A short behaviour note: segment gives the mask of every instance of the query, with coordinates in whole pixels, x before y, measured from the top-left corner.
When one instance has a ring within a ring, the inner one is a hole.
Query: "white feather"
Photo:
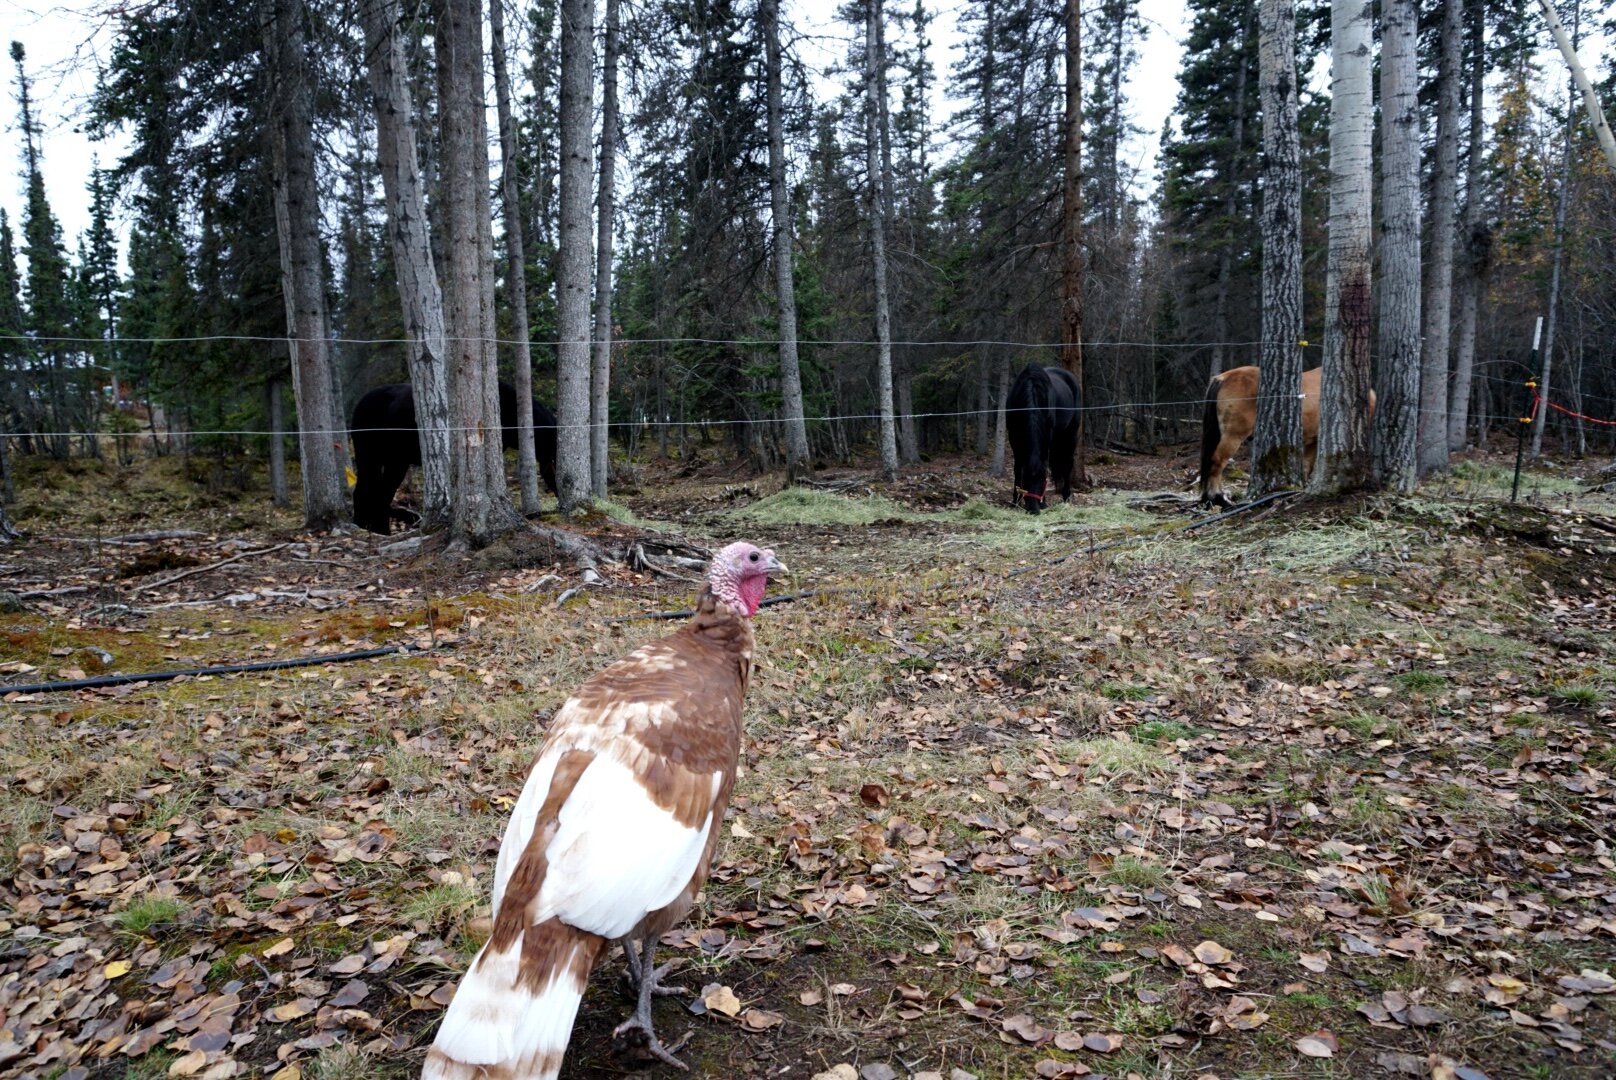
[[[564,1050],[569,1040],[582,991],[565,967],[537,994],[517,983],[522,942],[520,937],[502,953],[489,953],[487,945],[472,964],[449,1005],[434,1042],[434,1050],[462,1066],[509,1065],[540,1060],[544,1055]],[[440,1065],[435,1055],[428,1059],[422,1080],[454,1080],[466,1073]]]
[[[597,757],[585,770],[559,813],[559,827],[547,850],[549,868],[536,905],[534,922],[558,916],[566,923],[613,940],[628,934],[645,916],[673,902],[696,874],[712,821],[711,811],[697,829],[685,826],[655,803],[633,770],[611,758]],[[713,774],[713,792],[721,784],[721,774]]]

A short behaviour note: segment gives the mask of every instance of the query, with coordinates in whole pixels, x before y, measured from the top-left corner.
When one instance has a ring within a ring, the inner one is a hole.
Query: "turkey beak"
[[[772,577],[789,576],[790,572],[787,566],[776,557],[772,551],[765,551],[766,561],[762,569]]]

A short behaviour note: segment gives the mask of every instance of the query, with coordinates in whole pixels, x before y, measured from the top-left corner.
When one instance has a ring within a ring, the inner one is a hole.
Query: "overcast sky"
[[[109,165],[124,149],[121,137],[94,144],[81,131],[85,101],[93,85],[95,71],[111,40],[104,24],[86,17],[73,7],[15,0],[0,0],[0,26],[6,27],[6,41],[19,40],[25,45],[39,123],[43,129],[43,165],[49,197],[70,253],[88,222],[89,197],[85,187],[94,157]],[[1160,132],[1177,99],[1177,79],[1187,22],[1183,0],[1140,0],[1139,6],[1147,31],[1127,94],[1130,119],[1145,133],[1134,142],[1131,157],[1142,185],[1151,185]],[[24,197],[14,74],[7,52],[4,99],[0,111],[7,137],[0,149],[0,200],[16,230]],[[839,0],[785,0],[786,13],[804,33],[820,42],[823,58],[806,57],[812,64],[844,56],[851,29],[834,17]],[[958,54],[959,36],[955,26],[961,0],[934,0],[933,63],[939,77],[937,119],[941,121],[953,106],[942,98],[942,86]],[[1599,70],[1606,43],[1601,37],[1582,51],[1584,62]],[[1556,53],[1541,55],[1544,69],[1560,80],[1564,68]]]

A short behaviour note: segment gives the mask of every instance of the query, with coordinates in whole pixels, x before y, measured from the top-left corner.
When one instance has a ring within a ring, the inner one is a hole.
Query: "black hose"
[[[408,644],[353,652],[209,667],[137,674],[117,674],[73,680],[14,686],[0,685],[0,695],[51,693],[116,686],[139,682],[161,682],[188,676],[213,675],[271,671],[333,663],[340,663],[400,654],[429,651],[431,647]]]

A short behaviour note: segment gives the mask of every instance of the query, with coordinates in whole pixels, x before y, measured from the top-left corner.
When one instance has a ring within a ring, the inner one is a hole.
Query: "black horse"
[[[1079,428],[1081,395],[1076,378],[1063,368],[1047,368],[1033,362],[1019,373],[1007,399],[1006,430],[1015,461],[1013,501],[1022,504],[1029,513],[1038,514],[1046,501],[1046,474],[1054,474],[1062,497],[1071,499],[1071,472]]]
[[[391,508],[392,499],[411,465],[420,467],[422,459],[412,388],[409,383],[383,385],[366,393],[355,406],[351,427],[351,443],[357,482],[353,490],[354,522],[363,528],[386,536],[393,516],[407,517]],[[533,405],[535,453],[545,485],[553,494],[556,490],[556,418],[550,410],[534,398]],[[498,385],[503,447],[513,450],[517,445],[515,388],[502,381]]]

